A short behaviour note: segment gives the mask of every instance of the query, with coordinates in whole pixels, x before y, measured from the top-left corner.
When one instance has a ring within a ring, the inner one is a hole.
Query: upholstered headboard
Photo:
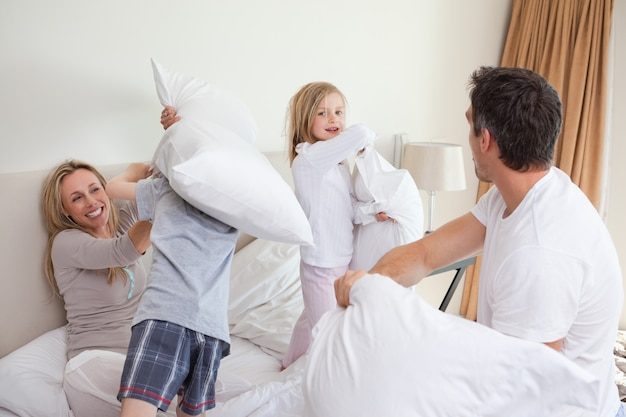
[[[66,323],[62,300],[53,297],[43,271],[43,264],[47,235],[43,219],[40,197],[42,185],[48,170],[0,174],[0,193],[3,197],[0,219],[0,260],[1,270],[0,293],[0,358],[40,335]],[[292,187],[293,184],[286,154],[282,152],[270,152],[265,154],[276,169]],[[97,167],[108,178],[122,171],[128,164],[116,164]],[[239,237],[238,249],[254,239],[246,234]]]

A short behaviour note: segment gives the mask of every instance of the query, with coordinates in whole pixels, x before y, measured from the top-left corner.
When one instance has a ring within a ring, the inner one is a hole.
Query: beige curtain
[[[557,144],[554,161],[555,165],[570,175],[572,181],[579,186],[595,206],[599,207],[601,196],[602,157],[604,149],[604,134],[606,103],[606,79],[613,6],[613,0],[514,0],[509,28],[500,66],[523,67],[536,71],[548,79],[559,93],[563,102],[563,128]],[[467,270],[460,313],[475,321],[480,267],[480,256],[476,264]],[[480,182],[478,192],[478,199],[488,190],[489,184]]]

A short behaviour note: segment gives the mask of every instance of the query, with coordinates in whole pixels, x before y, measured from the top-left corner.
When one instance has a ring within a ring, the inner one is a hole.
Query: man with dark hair
[[[565,173],[552,165],[555,144],[560,132],[562,120],[561,102],[555,89],[540,75],[527,69],[483,67],[472,73],[469,84],[471,103],[466,113],[469,129],[469,141],[477,177],[494,185],[470,212],[450,222],[418,241],[396,248],[385,255],[369,272],[390,277],[404,286],[414,285],[432,271],[468,257],[482,254],[477,321],[504,334],[545,344],[558,351],[600,380],[600,400],[598,416],[609,417],[623,414],[614,378],[613,348],[623,303],[622,275],[615,247],[604,223],[589,200]],[[348,306],[351,286],[366,272],[349,272],[334,282],[339,305]]]

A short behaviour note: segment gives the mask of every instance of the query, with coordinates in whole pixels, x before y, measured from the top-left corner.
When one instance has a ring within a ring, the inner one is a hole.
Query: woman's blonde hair
[[[316,141],[311,132],[315,117],[316,111],[319,105],[329,94],[336,93],[340,95],[345,105],[347,105],[346,99],[339,89],[332,84],[327,82],[312,82],[303,86],[291,99],[289,103],[287,122],[287,136],[289,143],[289,159],[291,165],[297,155],[296,146],[301,142],[315,143]]]
[[[48,238],[45,256],[45,274],[54,294],[60,297],[59,291],[55,281],[53,264],[51,254],[52,245],[55,238],[61,231],[69,229],[77,229],[90,234],[92,233],[76,223],[69,217],[64,214],[63,205],[61,195],[61,183],[66,176],[80,169],[84,169],[93,173],[98,179],[104,188],[106,185],[106,179],[96,168],[89,164],[78,160],[69,160],[60,164],[49,173],[44,183],[42,194],[42,205],[44,218],[48,233]],[[119,225],[119,216],[117,208],[110,199],[110,212],[108,222],[109,230],[114,234]],[[119,271],[121,276],[126,277],[122,267],[113,267],[108,269],[107,282],[113,284]]]

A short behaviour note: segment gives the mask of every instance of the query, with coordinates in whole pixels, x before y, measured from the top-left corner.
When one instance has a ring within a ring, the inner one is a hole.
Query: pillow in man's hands
[[[313,329],[313,338],[307,354],[307,362],[303,385],[303,393],[308,417],[356,416],[420,416],[545,417],[554,415],[593,415],[598,406],[599,381],[568,358],[543,344],[507,336],[470,320],[444,313],[429,305],[414,292],[381,275],[369,274],[355,282],[350,291],[350,307],[327,312]],[[571,414],[560,414],[567,409]]]

